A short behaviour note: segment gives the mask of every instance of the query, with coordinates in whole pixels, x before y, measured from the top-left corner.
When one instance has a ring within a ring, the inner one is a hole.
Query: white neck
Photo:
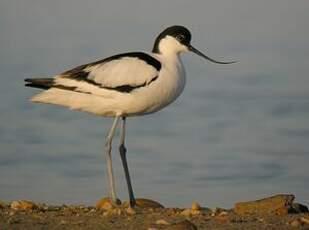
[[[177,41],[174,37],[170,36],[167,36],[161,40],[159,44],[159,49],[161,55],[165,56],[173,57],[177,56],[182,52],[188,51],[188,48]]]

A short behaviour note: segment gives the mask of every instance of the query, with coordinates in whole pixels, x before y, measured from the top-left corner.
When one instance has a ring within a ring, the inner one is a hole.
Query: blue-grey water
[[[309,5],[307,1],[228,1],[173,1],[168,5],[163,1],[131,1],[127,3],[120,1],[72,1],[1,0],[0,5],[0,176],[0,199],[7,200],[25,199],[54,203],[79,203],[92,204],[107,193],[107,183],[105,161],[103,150],[105,136],[113,121],[108,118],[101,118],[49,105],[32,104],[26,100],[39,91],[23,87],[23,79],[32,76],[47,76],[59,73],[72,67],[120,52],[151,49],[154,38],[164,27],[175,24],[183,24],[190,28],[193,34],[193,44],[212,57],[223,60],[237,59],[239,63],[226,66],[211,64],[192,54],[183,55],[188,77],[185,91],[175,103],[158,113],[149,116],[129,118],[127,139],[128,157],[136,196],[157,200],[168,206],[188,206],[193,200],[210,207],[218,206],[231,207],[236,201],[259,198],[277,193],[294,193],[298,201],[308,204],[309,198],[308,168],[309,156],[309,53],[307,24],[309,20]],[[116,137],[113,156],[118,191],[121,199],[127,199],[126,187],[117,148],[118,139]]]

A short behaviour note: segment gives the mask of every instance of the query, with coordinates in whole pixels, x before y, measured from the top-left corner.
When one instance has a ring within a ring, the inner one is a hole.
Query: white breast
[[[156,54],[155,57],[161,62],[162,66],[158,78],[146,87],[141,88],[137,90],[132,95],[134,98],[134,102],[132,101],[128,115],[139,115],[151,113],[155,112],[165,107],[174,101],[182,92],[184,88],[185,84],[185,71],[182,63],[178,55],[171,57],[162,56]],[[136,111],[137,113],[133,112]]]

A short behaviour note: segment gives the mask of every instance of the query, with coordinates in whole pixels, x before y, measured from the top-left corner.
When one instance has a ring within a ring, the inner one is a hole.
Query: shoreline
[[[41,204],[30,201],[24,201],[0,202],[0,229],[90,229],[107,229],[111,230],[122,229],[151,230],[164,229],[168,230],[197,229],[293,229],[298,228],[309,229],[309,217],[308,208],[304,205],[294,202],[294,195],[288,194],[280,194],[254,201],[240,202],[235,203],[234,208],[230,209],[201,207],[198,202],[193,202],[191,206],[187,208],[165,207],[161,204],[155,201],[147,199],[137,199],[137,206],[133,208],[129,207],[127,202],[114,206],[107,197],[102,199],[95,206],[73,205],[55,205]]]

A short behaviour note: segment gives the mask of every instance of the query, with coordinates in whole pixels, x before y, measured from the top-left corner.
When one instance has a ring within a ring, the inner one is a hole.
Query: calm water
[[[128,119],[128,155],[135,189],[137,196],[152,198],[169,205],[186,205],[195,199],[208,206],[219,205],[229,207],[237,200],[257,198],[276,193],[294,193],[302,201],[308,200],[308,167],[309,107],[307,95],[262,94],[259,90],[243,92],[239,90],[194,90],[189,86],[186,93],[172,107],[152,116]],[[103,196],[106,189],[105,165],[103,151],[104,137],[111,123],[110,119],[95,118],[82,113],[76,113],[51,106],[28,104],[25,99],[20,99],[17,113],[4,112],[6,123],[1,123],[1,191],[1,198],[6,200],[22,198],[53,202],[91,203]],[[127,196],[123,174],[117,150],[114,155],[118,189],[122,198]],[[25,92],[25,98],[33,92]],[[207,77],[198,80],[207,82]]]
[[[231,207],[235,201],[259,198],[277,193],[294,193],[299,201],[308,204],[309,117],[308,62],[309,52],[302,25],[303,20],[281,17],[282,24],[269,25],[260,18],[233,18],[242,23],[242,27],[230,25],[241,31],[235,35],[231,30],[220,27],[221,37],[217,27],[222,24],[197,25],[198,19],[194,17],[188,22],[194,29],[196,46],[204,51],[202,44],[208,44],[208,55],[215,57],[236,57],[238,64],[227,66],[220,66],[208,63],[193,55],[184,55],[183,59],[188,73],[188,83],[184,93],[174,104],[160,112],[149,116],[128,119],[128,157],[136,196],[151,198],[169,206],[187,206],[195,200],[206,206],[216,206]],[[60,7],[47,2],[38,4],[16,4],[12,1],[2,5],[0,17],[5,34],[1,32],[0,95],[0,199],[8,200],[25,199],[56,203],[81,203],[92,204],[107,193],[105,158],[103,152],[104,138],[113,120],[106,118],[99,118],[53,106],[32,104],[26,100],[39,91],[23,88],[23,79],[30,76],[46,76],[58,73],[74,66],[124,50],[148,49],[153,37],[162,26],[157,25],[175,24],[164,11],[160,22],[156,21],[154,15],[144,24],[137,22],[130,32],[125,16],[114,21],[110,14],[85,18],[76,17],[85,14],[75,13],[84,3],[74,4],[74,12],[69,11],[71,4],[64,4],[56,15],[50,14]],[[118,139],[116,137],[113,157],[119,195],[122,200],[127,198],[125,183],[117,148]],[[293,7],[283,4],[278,4],[263,16],[265,20],[277,15],[277,6],[297,13],[298,17],[308,17],[305,5],[299,3]],[[259,40],[246,31],[254,27],[261,34]],[[193,15],[205,3],[201,2],[189,11]],[[137,39],[125,40],[123,34],[135,34]],[[245,9],[255,15],[255,7]],[[102,31],[96,30],[100,24]],[[203,27],[208,27],[207,34]],[[277,20],[266,20],[273,23]]]

